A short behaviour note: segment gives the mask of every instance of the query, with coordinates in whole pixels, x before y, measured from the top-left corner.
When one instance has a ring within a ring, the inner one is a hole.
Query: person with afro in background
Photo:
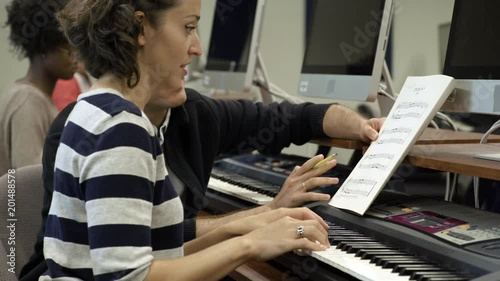
[[[9,39],[14,52],[18,54],[20,58],[27,58],[29,62],[29,67],[25,75],[12,83],[0,97],[0,175],[4,174],[10,169],[41,163],[42,151],[45,138],[50,125],[58,112],[51,98],[57,79],[71,79],[77,68],[76,60],[72,49],[60,28],[55,16],[57,11],[63,7],[66,1],[60,0],[13,0],[7,7],[7,20],[6,25],[10,27]]]

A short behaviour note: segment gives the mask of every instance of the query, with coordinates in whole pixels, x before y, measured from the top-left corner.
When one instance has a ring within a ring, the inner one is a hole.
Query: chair
[[[13,273],[9,272],[10,265],[6,262],[8,262],[7,254],[8,256],[8,254],[3,245],[0,242],[0,281],[18,281],[17,276]],[[16,270],[17,272],[17,267]]]
[[[44,192],[42,174],[42,164],[37,164],[16,169],[14,176],[15,182],[15,218],[18,221],[12,221],[15,225],[15,264],[15,268],[16,276],[18,276],[22,268],[28,261],[33,252],[37,234],[41,226],[41,214]],[[0,204],[3,206],[0,211],[0,222],[3,222],[0,226],[0,241],[5,252],[13,245],[8,245],[8,241],[11,231],[5,226],[11,223],[8,219],[13,219],[9,216],[7,207],[9,201],[8,184],[8,173],[0,178]]]

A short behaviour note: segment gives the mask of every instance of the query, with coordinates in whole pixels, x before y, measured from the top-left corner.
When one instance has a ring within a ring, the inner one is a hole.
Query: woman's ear
[[[145,26],[150,24],[149,23],[148,20],[144,12],[140,11],[135,11],[134,14],[140,25],[140,32],[137,39],[138,41],[139,46],[143,47],[146,43],[146,37],[145,30]]]

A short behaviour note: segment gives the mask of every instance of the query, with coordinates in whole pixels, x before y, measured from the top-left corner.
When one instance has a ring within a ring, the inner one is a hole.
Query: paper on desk
[[[453,89],[454,79],[448,76],[439,75],[419,77],[408,77],[380,132],[377,141],[373,142],[344,183],[331,200],[329,204],[335,207],[350,210],[359,214],[363,215],[388,181],[399,165],[447,98]]]

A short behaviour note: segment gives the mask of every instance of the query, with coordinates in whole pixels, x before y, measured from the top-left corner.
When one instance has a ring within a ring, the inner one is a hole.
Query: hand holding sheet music
[[[454,79],[448,76],[440,75],[421,77],[408,77],[393,107],[380,131],[379,138],[371,144],[369,148],[339,190],[331,200],[329,204],[336,207],[350,210],[363,215],[397,168],[428,124],[442,105],[453,89]]]

